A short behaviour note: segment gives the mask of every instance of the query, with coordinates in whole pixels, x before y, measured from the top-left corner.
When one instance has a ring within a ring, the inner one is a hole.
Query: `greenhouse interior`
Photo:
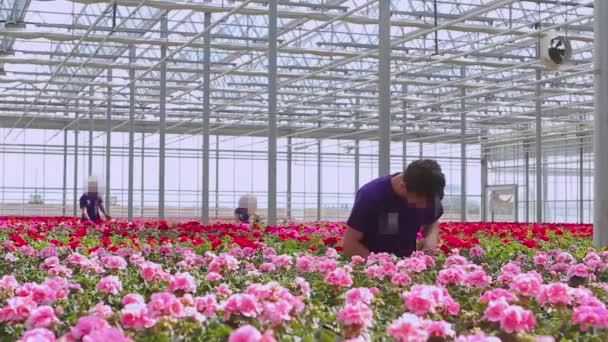
[[[105,205],[104,216],[119,225],[129,222],[161,222],[161,226],[194,222],[204,227],[235,221],[235,209],[245,197],[256,200],[256,216],[266,230],[300,224],[312,228],[329,225],[320,246],[339,229],[350,229],[358,190],[379,177],[402,173],[412,162],[431,159],[438,162],[444,175],[442,235],[452,227],[479,226],[536,233],[547,228],[551,233],[536,240],[525,232],[520,242],[541,250],[566,230],[585,230],[554,247],[566,251],[572,243],[602,251],[608,243],[608,0],[50,0],[5,0],[0,2],[0,126],[2,138],[0,181],[0,228],[14,227],[42,220],[61,228],[81,225],[82,197],[93,180]],[[385,333],[400,341],[421,341],[393,333],[387,322],[344,330],[334,327],[336,339],[315,335],[303,341],[363,338],[355,341],[385,340]],[[0,333],[26,341],[32,327],[45,329],[58,339],[68,326],[28,324],[14,331],[3,324],[19,321],[4,317],[0,308]],[[589,336],[538,328],[542,318],[536,313],[537,327],[520,330],[533,335],[551,335],[560,340],[586,341]],[[608,266],[586,270],[604,287],[599,301],[608,301]],[[294,328],[294,320],[286,330],[274,329],[275,340],[293,340],[285,330],[301,336],[314,325]],[[590,324],[600,341],[607,337],[608,311],[603,303],[605,315]],[[253,324],[250,341],[272,341],[263,330],[268,326]],[[126,339],[149,340],[139,329],[134,333],[122,322]],[[468,332],[459,325],[464,319],[448,320],[459,335]],[[0,260],[1,275],[20,275]],[[505,247],[516,240],[504,232],[498,233]],[[443,235],[443,247],[465,248],[470,242],[452,245]],[[8,261],[23,256],[1,250],[0,255]],[[483,328],[488,340],[505,337]],[[208,337],[209,326],[196,334]],[[0,234],[4,238],[20,244],[13,236]],[[204,240],[216,249],[214,238]],[[597,256],[608,264],[608,254]],[[200,287],[206,273],[196,279]],[[502,335],[519,331],[502,329]]]

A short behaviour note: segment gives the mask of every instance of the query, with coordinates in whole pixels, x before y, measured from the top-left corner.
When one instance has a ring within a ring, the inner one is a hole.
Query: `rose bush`
[[[289,223],[274,227],[235,225],[219,221],[206,226],[188,220],[84,223],[72,218],[23,218],[7,217],[0,220],[0,340],[41,341],[179,341],[271,341],[280,340],[329,341],[341,340],[360,341],[378,340],[407,341],[551,341],[555,340],[608,341],[608,251],[590,248],[590,225],[540,225],[520,224],[446,223],[441,226],[441,252],[433,257],[418,252],[402,260],[386,254],[372,254],[367,260],[357,257],[346,259],[339,253],[344,224],[331,222]]]

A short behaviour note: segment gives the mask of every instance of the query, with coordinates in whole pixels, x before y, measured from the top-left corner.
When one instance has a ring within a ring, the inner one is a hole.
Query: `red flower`
[[[536,241],[531,239],[528,239],[524,241],[523,244],[524,245],[527,247],[532,248],[538,248],[539,246],[539,245]]]

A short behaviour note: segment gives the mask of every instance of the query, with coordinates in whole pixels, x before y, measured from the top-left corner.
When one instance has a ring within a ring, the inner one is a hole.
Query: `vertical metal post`
[[[128,158],[128,183],[127,216],[129,221],[133,220],[133,206],[134,198],[133,200],[134,180],[134,127],[135,105],[135,68],[129,68],[129,79],[130,83],[129,88],[129,125],[128,123],[129,133]],[[136,51],[135,45],[129,45],[129,62],[131,66],[135,63]]]
[[[535,155],[536,165],[536,222],[541,223],[543,219],[544,200],[543,195],[543,172],[542,135],[542,90],[540,81],[542,77],[541,70],[537,68],[536,73],[536,78],[537,82],[536,87],[536,122],[535,129],[536,133],[535,142],[536,151]]]
[[[402,104],[403,119],[402,138],[402,169],[405,170],[407,166],[407,101],[403,99]],[[407,93],[407,84],[402,84],[402,94],[404,97]]]
[[[210,75],[211,53],[211,37],[210,30],[207,30],[211,24],[211,13],[207,12],[204,15],[204,27],[207,31],[204,35],[203,71],[203,147],[202,186],[202,205],[201,220],[203,224],[207,224],[209,221],[209,174],[210,160],[209,156],[210,112]]]
[[[112,69],[107,69],[107,83],[106,120],[106,161],[105,202],[106,210],[110,213],[111,201],[111,137],[112,125],[111,121],[112,101],[112,89],[111,85],[112,79]]]
[[[321,193],[322,189],[322,146],[321,139],[318,139],[317,142],[317,212],[316,214],[317,220],[321,220],[322,216],[321,212],[322,208],[322,197]],[[319,122],[319,127],[321,127],[321,122]],[[319,117],[321,114],[319,110]]]
[[[460,202],[461,216],[460,218],[462,222],[466,222],[467,218],[467,173],[466,128],[466,88],[463,86],[461,89],[461,147],[461,193]],[[461,77],[464,78],[466,77],[466,68],[463,64],[461,67]]]
[[[358,138],[355,138],[354,159],[354,180],[355,186],[354,191],[356,194],[359,189],[360,183],[360,142]],[[356,124],[355,125],[358,131],[361,125],[359,121],[360,117],[359,111],[357,110],[355,113]],[[357,109],[359,109],[360,102],[360,98],[358,96],[356,99],[356,105]]]
[[[287,208],[287,218],[292,218],[292,138],[290,135],[287,139],[287,156],[286,160],[287,166],[287,204],[286,202]]]
[[[595,245],[604,246],[608,243],[608,190],[608,150],[604,147],[608,145],[608,95],[608,50],[608,9],[608,2],[604,0],[594,0],[594,7],[595,25],[594,34],[595,40],[594,64],[596,69],[595,78],[595,95],[594,134],[595,161],[594,210],[594,230],[593,241]]]
[[[144,188],[145,182],[144,184],[145,172],[145,132],[142,132],[141,137],[141,167],[140,186],[141,190],[140,195],[140,217],[144,217],[144,199],[145,201],[144,194]]]
[[[419,159],[421,159],[421,161],[424,157],[424,147],[422,142],[420,142],[419,145]]]
[[[578,199],[579,197],[579,223],[584,223],[584,142],[582,134],[579,139],[579,194]]]
[[[62,216],[66,216],[67,193],[67,162],[68,146],[67,148],[68,142],[68,130],[64,128],[64,132],[63,161],[63,177],[62,206]],[[67,117],[67,112],[66,115]]]
[[[390,62],[391,46],[390,41],[391,37],[390,33],[391,27],[390,21],[391,15],[391,0],[379,0],[379,18],[378,39],[379,43],[378,72],[379,133],[378,137],[379,141],[378,170],[379,176],[387,175],[390,173],[391,113],[390,108],[391,102],[390,75]]]
[[[219,135],[216,135],[216,145],[215,158],[216,162],[215,165],[215,205],[216,203],[215,217],[218,218],[219,216],[219,210],[220,206],[219,199],[219,154],[220,146]]]
[[[530,209],[529,202],[530,204],[530,181],[529,177],[530,167],[530,154],[529,150],[530,146],[526,141],[523,146],[524,150],[525,168],[525,222],[530,222],[530,217],[529,213]]]
[[[276,159],[277,147],[277,69],[277,40],[278,0],[269,0],[268,7],[268,80],[268,123],[269,127],[268,134],[268,224],[272,226],[276,225],[277,213],[277,198],[276,193],[277,169],[276,171],[277,163]]]
[[[482,132],[480,151],[481,149],[481,221],[486,223],[487,219],[487,197],[488,175],[488,164],[485,141],[487,140],[487,132]]]
[[[163,220],[165,217],[165,148],[166,143],[165,139],[166,129],[166,68],[167,46],[163,44],[160,49],[160,56],[161,60],[160,67],[160,92],[159,115],[159,191],[158,196],[159,200],[158,205],[158,211],[159,219]],[[167,38],[168,36],[167,10],[161,16],[160,21],[161,39]]]
[[[89,177],[93,175],[93,132],[94,128],[93,113],[94,102],[93,101],[94,90],[92,84],[89,88],[89,126],[88,159],[88,175]]]
[[[74,171],[73,194],[73,215],[74,217],[78,216],[79,199],[78,196],[78,145],[79,125],[79,121],[77,120],[79,115],[79,102],[80,101],[76,100],[75,107],[75,114],[76,120],[74,132]]]

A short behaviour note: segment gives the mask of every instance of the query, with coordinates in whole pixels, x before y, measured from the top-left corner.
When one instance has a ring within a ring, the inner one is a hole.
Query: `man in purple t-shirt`
[[[411,163],[404,172],[378,178],[363,186],[357,193],[354,205],[347,223],[348,227],[344,235],[343,242],[345,253],[350,256],[357,255],[366,257],[372,252],[377,253],[384,252],[403,257],[409,256],[416,248],[417,233],[422,229],[424,240],[423,250],[428,253],[433,253],[437,247],[439,230],[438,219],[443,215],[443,208],[440,201],[444,198],[445,178],[438,163],[433,160],[419,160]]]

